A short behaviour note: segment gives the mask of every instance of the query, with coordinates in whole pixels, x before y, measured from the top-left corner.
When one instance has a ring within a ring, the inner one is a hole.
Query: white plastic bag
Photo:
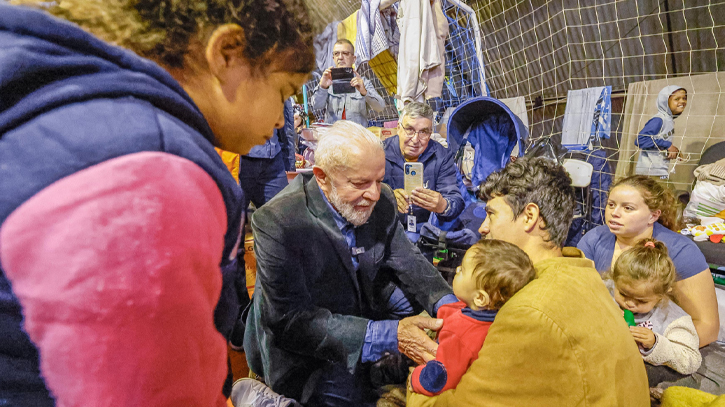
[[[725,185],[717,186],[709,182],[703,181],[698,181],[691,194],[690,200],[684,211],[684,218],[693,218],[714,217],[725,218]]]

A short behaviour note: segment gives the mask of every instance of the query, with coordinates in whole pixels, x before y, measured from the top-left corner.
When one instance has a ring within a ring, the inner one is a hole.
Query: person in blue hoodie
[[[245,155],[283,125],[283,103],[302,85],[314,66],[311,26],[302,0],[180,0],[55,2],[16,0],[0,3],[0,333],[0,406],[224,405],[222,388],[227,372],[225,340],[239,314],[235,260],[241,232],[242,192],[213,147]]]
[[[636,175],[644,175],[653,176],[665,180],[669,178],[669,172],[668,161],[678,158],[679,150],[670,140],[674,133],[674,121],[684,110],[687,104],[687,91],[682,87],[675,85],[668,85],[659,92],[657,100],[658,113],[648,121],[640,132],[634,144],[641,149],[635,171]]]

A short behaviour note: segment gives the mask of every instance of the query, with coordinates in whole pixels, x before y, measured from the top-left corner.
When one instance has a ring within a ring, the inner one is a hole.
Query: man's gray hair
[[[352,47],[354,53],[354,44],[350,41],[348,39],[344,39],[344,38],[342,39],[338,39],[335,43],[334,45],[341,44],[346,44]]]
[[[370,131],[358,124],[347,120],[336,121],[334,125],[320,132],[317,146],[314,155],[315,165],[327,173],[336,171],[348,167],[350,161],[350,157],[354,154],[366,153],[369,149],[376,150],[384,153],[383,145],[379,138]]]
[[[434,111],[428,104],[420,102],[408,102],[404,107],[401,113],[400,119],[402,123],[403,118],[407,117],[413,119],[421,117],[431,120],[433,123],[434,115]]]

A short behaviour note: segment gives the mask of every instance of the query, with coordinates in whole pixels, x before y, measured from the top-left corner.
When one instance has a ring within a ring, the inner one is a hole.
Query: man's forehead
[[[337,43],[339,44],[335,44],[333,48],[333,51],[350,51],[352,50],[352,46],[350,44],[344,43]]]
[[[367,171],[359,171],[359,169],[352,168],[348,168],[346,172],[346,177],[349,181],[356,182],[368,182],[380,180],[384,177],[384,166],[381,168],[367,168]]]
[[[382,171],[384,174],[385,164],[385,157],[384,152],[380,149],[369,148],[351,145],[350,151],[348,157],[344,170],[345,171],[351,174],[350,178],[356,174],[364,171],[365,170],[369,170],[372,172],[377,172]]]
[[[501,211],[501,210],[510,209],[510,207],[506,201],[505,200],[503,196],[499,195],[500,196],[495,196],[487,202],[486,207],[492,210]]]
[[[417,117],[413,118],[405,116],[402,121],[403,126],[409,126],[420,127],[421,129],[426,128],[432,128],[432,121],[424,117]]]

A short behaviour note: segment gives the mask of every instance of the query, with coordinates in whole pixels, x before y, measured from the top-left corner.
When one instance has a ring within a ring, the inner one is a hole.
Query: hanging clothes
[[[369,61],[369,65],[373,72],[378,78],[389,95],[395,95],[397,88],[397,75],[398,67],[397,62],[389,50],[385,50]]]
[[[405,101],[418,101],[441,96],[444,76],[445,53],[445,39],[448,34],[448,26],[440,4],[440,0],[434,0],[432,6],[429,0],[402,0],[399,5],[397,22],[400,30],[400,38],[401,48],[398,57],[398,85],[397,94],[399,99]]]
[[[478,61],[475,45],[475,36],[472,27],[460,25],[457,15],[457,7],[446,1],[446,11],[445,15],[448,22],[450,34],[446,46],[446,67],[447,83],[450,87],[452,96],[456,99],[450,106],[457,106],[464,101],[474,97],[486,96],[488,92],[483,92],[485,85],[481,83],[483,65],[483,61]]]
[[[337,35],[337,39],[346,39],[352,43],[352,44],[356,44],[357,32],[358,10],[340,22],[338,26]]]
[[[427,71],[427,77],[428,87],[425,93],[425,100],[437,97],[441,97],[445,76],[445,54],[446,56],[445,46],[446,40],[449,34],[448,22],[442,8],[441,0],[434,0],[431,6],[433,11],[435,33],[438,46],[438,51],[441,61],[440,65]]]
[[[388,49],[388,43],[381,16],[379,9],[380,0],[362,0],[357,22],[357,35],[355,43],[355,53],[358,64],[369,61],[382,52]]]
[[[389,50],[388,34],[386,32],[386,25],[383,20],[379,10],[380,0],[363,0],[358,14],[357,29],[357,35],[355,43],[355,52],[358,64],[365,62],[369,62],[370,67],[381,82],[389,94],[394,94],[397,87],[397,63],[393,57]]]
[[[388,43],[388,49],[392,56],[397,60],[399,50],[400,36],[400,32],[396,21],[398,12],[398,2],[384,9],[380,10],[381,19]]]
[[[575,219],[572,223],[565,244],[567,246],[575,246],[584,234],[594,227],[603,223],[609,187],[611,184],[613,175],[604,150],[598,148],[601,138],[609,138],[611,130],[611,86],[569,91],[563,125],[561,145],[572,151],[581,151],[585,155],[584,160],[593,165],[593,171],[589,191],[591,195],[590,222],[583,218]],[[583,196],[577,198],[577,202],[583,202]]]
[[[578,150],[591,149],[596,145],[595,141],[604,138],[609,138],[611,130],[611,86],[572,90],[568,92],[567,101],[562,130],[562,145],[570,150]]]
[[[339,21],[334,21],[327,25],[321,34],[315,37],[313,42],[316,58],[316,64],[319,75],[321,75],[327,68],[335,66],[332,53],[334,45],[337,39]]]

